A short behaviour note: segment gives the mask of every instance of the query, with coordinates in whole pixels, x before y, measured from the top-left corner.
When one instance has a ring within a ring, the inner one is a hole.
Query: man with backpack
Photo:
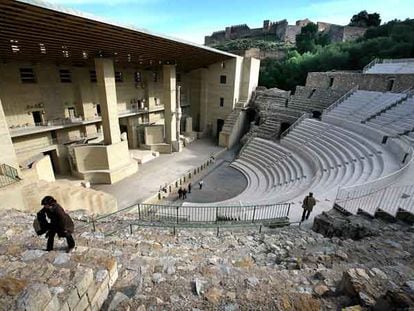
[[[74,232],[74,224],[71,218],[64,210],[56,201],[52,196],[47,196],[42,199],[41,204],[43,207],[37,214],[37,219],[39,226],[37,233],[39,235],[46,233],[46,237],[48,238],[47,245],[47,251],[53,250],[54,238],[56,234],[60,237],[65,237],[67,241],[68,246],[67,253],[73,250],[75,246],[75,242],[71,234]],[[51,220],[49,223],[47,219]]]

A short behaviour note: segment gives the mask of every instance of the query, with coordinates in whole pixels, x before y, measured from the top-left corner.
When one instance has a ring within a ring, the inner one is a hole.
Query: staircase
[[[225,121],[224,125],[222,129],[222,133],[228,134],[230,135],[233,129],[233,128],[237,121],[239,117],[240,113],[242,109],[235,107],[231,113],[228,116]]]

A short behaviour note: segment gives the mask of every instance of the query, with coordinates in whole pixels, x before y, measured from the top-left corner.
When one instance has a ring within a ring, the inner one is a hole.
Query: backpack
[[[36,216],[33,222],[33,227],[36,233],[36,234],[40,235],[45,232],[42,232],[42,228],[39,221],[37,217]]]

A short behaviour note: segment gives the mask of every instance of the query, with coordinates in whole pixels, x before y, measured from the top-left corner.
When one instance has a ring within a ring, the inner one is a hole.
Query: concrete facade
[[[47,62],[33,64],[22,62],[4,63],[0,65],[0,95],[4,112],[3,123],[5,137],[1,141],[9,152],[1,153],[5,157],[11,157],[10,163],[13,167],[26,166],[45,154],[50,156],[55,173],[66,174],[79,166],[70,161],[70,152],[65,144],[88,138],[100,137],[103,133],[105,144],[119,143],[121,130],[127,133],[129,148],[137,148],[146,141],[139,139],[141,127],[144,138],[144,127],[154,123],[164,125],[166,115],[174,116],[176,104],[175,87],[181,86],[181,104],[183,111],[182,132],[198,131],[208,135],[217,135],[217,120],[225,120],[232,111],[238,101],[247,99],[257,84],[259,63],[256,59],[236,56],[231,59],[185,73],[179,72],[180,81],[176,82],[177,75],[174,65],[166,66],[162,69],[140,70],[141,82],[134,81],[137,69],[113,66],[113,61],[106,59],[97,59],[97,68],[89,67],[58,66]],[[32,83],[21,83],[20,68],[31,68],[35,79]],[[62,68],[69,73],[71,81],[67,83],[61,83],[59,73]],[[171,140],[176,140],[176,121],[171,119]],[[184,114],[192,119],[192,129],[185,129]],[[115,81],[115,75],[122,73],[122,81]],[[164,111],[166,102],[171,107],[168,113]],[[36,124],[35,115],[41,118],[41,124]],[[169,152],[170,148],[162,147],[161,150]],[[80,175],[86,176],[83,170]]]

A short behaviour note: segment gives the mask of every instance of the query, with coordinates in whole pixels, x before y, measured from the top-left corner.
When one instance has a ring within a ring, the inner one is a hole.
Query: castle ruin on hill
[[[205,36],[205,45],[209,46],[227,41],[246,38],[285,42],[294,44],[296,40],[296,35],[299,34],[302,28],[311,22],[308,18],[296,21],[295,25],[289,25],[286,19],[280,21],[272,22],[264,19],[262,28],[249,28],[248,24],[235,25],[227,27],[223,30],[214,32],[209,36]],[[321,32],[327,33],[332,42],[342,42],[356,39],[364,35],[366,28],[339,25],[317,21],[318,31]]]

